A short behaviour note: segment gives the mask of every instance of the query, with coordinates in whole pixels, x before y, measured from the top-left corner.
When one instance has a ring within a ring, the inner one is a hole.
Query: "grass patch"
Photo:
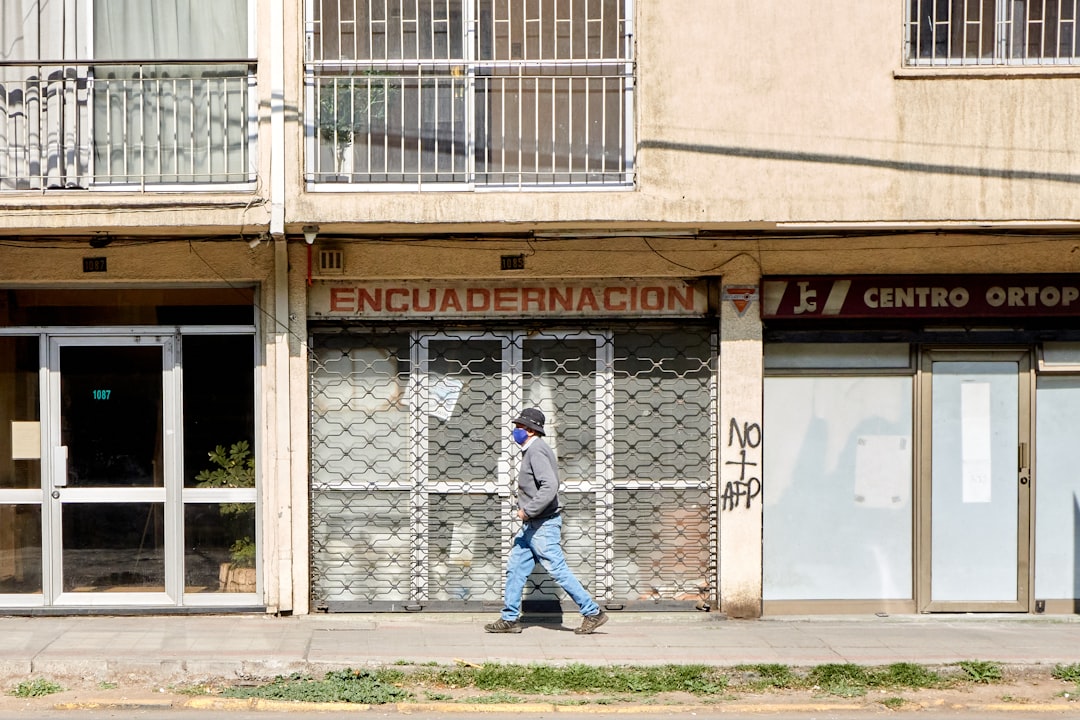
[[[1070,665],[1056,664],[1052,672],[1052,677],[1067,682],[1077,683],[1080,684],[1080,663],[1068,664]]]
[[[961,661],[958,665],[965,674],[968,679],[976,683],[985,684],[989,684],[1000,682],[1003,678],[1001,666],[997,663],[990,661],[967,660],[969,661]]]
[[[869,678],[872,685],[877,687],[894,688],[920,689],[937,688],[947,684],[945,679],[936,672],[921,665],[910,663],[895,663],[873,671]]]
[[[678,698],[664,695],[691,695],[704,704],[730,699],[732,692],[810,691],[815,694],[848,697],[866,696],[871,690],[886,699],[875,701],[888,707],[899,700],[887,696],[911,690],[949,688],[968,683],[991,683],[1003,680],[1002,668],[998,663],[970,660],[945,668],[902,662],[880,667],[851,664],[824,664],[809,668],[793,668],[783,664],[756,664],[724,667],[695,664],[680,665],[636,666],[571,664],[564,666],[487,663],[483,664],[424,665],[401,662],[381,669],[332,671],[320,679],[298,674],[255,685],[192,688],[190,692],[309,702],[341,702],[376,705],[414,701],[417,696],[432,701],[487,703],[521,703],[537,697],[551,698],[551,702],[594,704],[676,702]],[[1070,682],[1080,682],[1080,663],[1055,668],[1054,677]]]
[[[387,704],[413,699],[412,693],[398,686],[405,676],[400,671],[384,670],[371,672],[363,670],[330,671],[320,680],[297,674],[287,677],[280,676],[267,684],[251,687],[230,687],[222,693],[225,697],[242,698],[259,698],[303,702],[340,702],[362,704]]]
[[[746,675],[743,681],[748,688],[752,690],[779,689],[792,689],[801,685],[800,680],[788,665],[781,664],[754,664],[735,666],[735,670]]]
[[[864,696],[871,683],[870,674],[866,668],[852,664],[825,664],[813,667],[807,677],[808,682],[812,684],[815,689],[819,689],[828,694],[846,697]]]
[[[891,710],[898,710],[907,702],[904,698],[896,696],[881,699],[880,704]]]
[[[114,682],[104,681],[99,682],[97,687],[101,690],[110,690],[118,688],[118,684]]]
[[[16,697],[22,698],[39,697],[61,692],[65,689],[56,682],[46,679],[36,679],[21,682],[12,690],[10,694]]]
[[[466,697],[462,698],[462,702],[472,704],[520,704],[526,702],[523,698],[503,692],[497,692],[487,695]]]
[[[469,687],[490,691],[502,691],[536,695],[549,695],[559,693],[629,693],[650,695],[667,692],[686,692],[698,695],[710,695],[724,692],[728,683],[728,677],[717,669],[701,665],[665,665],[653,667],[623,666],[596,666],[573,664],[561,667],[542,665],[507,665],[492,663],[476,667],[458,667],[437,672],[431,681],[450,687]]]

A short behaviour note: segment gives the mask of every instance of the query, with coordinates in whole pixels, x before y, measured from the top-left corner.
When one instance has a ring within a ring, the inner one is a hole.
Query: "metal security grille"
[[[1024,64],[1074,64],[1080,61],[1080,39],[1077,24],[1080,13],[1080,0],[908,0],[906,61],[912,65],[1001,65]]]
[[[631,0],[314,0],[307,23],[306,101],[309,109],[307,181],[317,183],[446,184],[496,186],[612,185],[632,183],[633,74]]]
[[[315,329],[312,339],[311,396],[312,589],[315,607],[332,611],[431,608],[472,609],[501,604],[505,554],[518,523],[511,516],[520,451],[509,437],[511,415],[525,406],[539,406],[547,416],[547,439],[559,455],[564,510],[564,545],[570,565],[585,585],[607,605],[672,609],[712,604],[717,580],[715,476],[717,463],[715,377],[716,339],[707,327],[684,324],[674,327],[642,325],[598,329],[532,332],[486,328],[450,331],[387,327]],[[534,610],[563,602],[563,592],[539,569],[527,588],[526,607]]]

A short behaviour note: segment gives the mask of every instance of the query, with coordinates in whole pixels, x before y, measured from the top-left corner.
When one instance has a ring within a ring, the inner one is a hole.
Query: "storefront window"
[[[1036,465],[1037,478],[1035,538],[1035,598],[1042,600],[1066,599],[1071,601],[1080,597],[1080,475],[1076,472],[1080,464],[1080,445],[1077,441],[1080,430],[1080,377],[1070,375],[1052,376],[1040,375],[1037,380]],[[1080,356],[1073,354],[1071,359],[1074,363]]]
[[[0,318],[9,326],[164,325],[197,324],[202,325],[251,325],[254,321],[254,288],[232,287],[216,289],[201,289],[196,292],[188,288],[125,289],[0,289]]]
[[[0,594],[36,594],[42,592],[41,533],[41,506],[37,504],[0,504]]]
[[[187,503],[184,507],[185,558],[184,563],[185,592],[256,592],[255,549],[255,505],[251,503]]]
[[[336,610],[371,608],[374,604],[499,602],[502,593],[505,553],[518,522],[512,519],[520,451],[509,438],[511,413],[533,406],[545,412],[547,440],[560,458],[563,547],[576,576],[600,598],[636,601],[697,600],[715,586],[715,508],[710,491],[715,481],[713,336],[705,327],[641,327],[634,329],[558,329],[528,332],[484,327],[395,331],[330,328],[314,333],[312,369],[312,583],[315,606]],[[526,589],[527,611],[553,610],[567,598],[539,568]],[[646,515],[652,520],[647,538],[633,529]]]
[[[254,401],[254,338],[246,335],[186,335],[182,342],[184,437],[184,569],[185,593],[224,592],[229,593],[256,592],[257,527]]]
[[[764,389],[764,425],[770,439],[764,446],[763,599],[767,600],[866,599],[910,599],[912,595],[912,377],[839,376],[766,377]]]
[[[0,490],[39,488],[41,483],[39,399],[39,337],[0,337]],[[0,529],[6,526],[0,522]]]
[[[40,490],[36,498],[28,497],[25,492],[41,487],[41,432],[39,400],[39,337],[0,337],[0,594],[42,593],[41,522]]]

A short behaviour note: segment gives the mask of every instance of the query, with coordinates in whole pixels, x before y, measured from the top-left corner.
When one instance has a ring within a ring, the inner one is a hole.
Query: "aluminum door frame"
[[[1035,375],[1030,348],[941,348],[927,347],[922,350],[920,361],[919,416],[919,468],[916,528],[916,607],[919,612],[1028,612],[1033,605],[1033,564],[1031,462],[1033,457],[1034,421],[1033,407]],[[1017,448],[1016,597],[1015,601],[933,601],[932,596],[932,531],[935,518],[932,499],[933,449],[933,362],[1015,362],[1017,366]]]
[[[47,420],[43,481],[45,503],[43,537],[46,548],[43,554],[43,579],[45,604],[59,606],[155,606],[180,604],[183,588],[182,498],[180,492],[179,453],[180,431],[175,422],[179,414],[179,390],[175,359],[179,343],[177,335],[151,332],[144,334],[104,334],[48,335],[46,412]],[[162,441],[163,488],[67,488],[59,476],[67,471],[61,441],[60,349],[64,347],[160,347],[162,364]],[[92,592],[80,593],[62,592],[62,506],[66,503],[88,503],[92,502],[162,502],[164,507],[165,577],[164,592],[114,593]]]

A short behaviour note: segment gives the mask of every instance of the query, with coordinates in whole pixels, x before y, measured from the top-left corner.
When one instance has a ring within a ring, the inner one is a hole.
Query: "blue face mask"
[[[525,428],[514,428],[512,431],[512,437],[515,442],[520,445],[524,444],[528,438],[528,434]]]

